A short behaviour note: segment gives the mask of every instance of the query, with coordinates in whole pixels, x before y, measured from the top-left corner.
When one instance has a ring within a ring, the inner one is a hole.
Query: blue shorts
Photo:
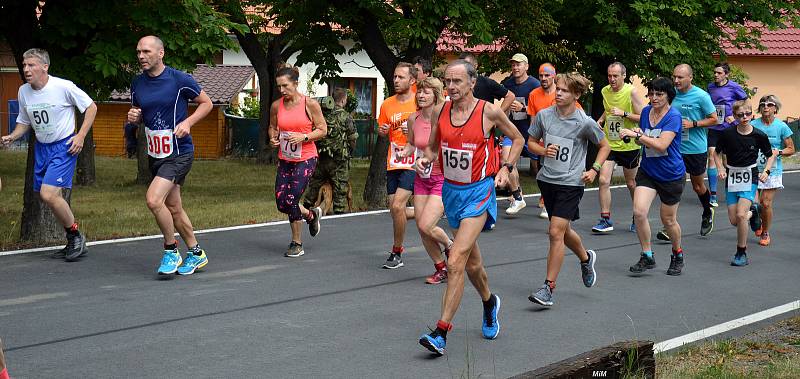
[[[522,150],[520,156],[523,157],[527,157],[533,159],[538,160],[538,156],[528,151],[527,146],[527,139],[526,139],[523,145]],[[503,147],[509,147],[512,145],[512,141],[509,137],[505,136],[504,135],[501,145]]]
[[[400,169],[387,171],[386,175],[387,179],[386,185],[387,187],[387,194],[392,195],[396,193],[398,188],[401,188],[413,192],[415,177],[416,179],[416,174],[415,170]]]
[[[496,222],[497,214],[497,205],[495,193],[494,177],[488,177],[478,182],[466,185],[458,185],[445,181],[442,190],[442,197],[444,208],[450,227],[454,229],[459,228],[461,220],[466,218],[477,217],[487,212],[487,217],[483,230],[487,230]]]
[[[740,199],[746,199],[754,203],[754,201],[758,186],[757,184],[753,184],[750,191],[742,191],[734,192],[726,191],[726,202],[728,206],[736,205]]]
[[[35,160],[33,188],[35,192],[40,192],[42,184],[63,188],[71,188],[78,156],[67,153],[70,147],[67,143],[70,137],[51,143],[44,143],[36,142],[34,149]]]

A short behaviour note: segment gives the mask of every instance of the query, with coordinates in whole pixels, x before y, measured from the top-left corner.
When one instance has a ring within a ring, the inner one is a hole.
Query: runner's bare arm
[[[708,149],[709,156],[713,158],[715,162],[718,173],[717,176],[720,179],[725,179],[727,175],[727,172],[725,168],[726,161],[727,159],[723,157],[724,154],[718,152],[716,148],[714,149]]]
[[[628,114],[627,118],[635,122],[639,123],[641,113],[644,106],[643,98],[639,96],[638,91],[634,88],[631,93],[632,108],[633,112]]]
[[[502,111],[505,115],[509,110],[512,104],[515,100],[515,97],[512,91],[507,91],[506,94],[502,100],[500,107]]]
[[[399,153],[401,157],[407,157],[412,155],[415,151],[413,130],[413,126],[416,116],[414,117],[409,117],[407,121],[408,134],[407,137],[407,142],[403,150]]]
[[[175,137],[182,138],[190,134],[191,127],[209,114],[213,107],[213,104],[211,100],[204,90],[201,90],[199,95],[191,100],[199,105],[191,115],[181,122],[175,127]]]
[[[438,124],[439,116],[445,104],[441,104],[436,106],[435,106],[431,116],[431,131],[428,143],[425,149],[423,156],[419,159],[417,159],[415,164],[417,171],[423,171],[429,167],[438,158],[439,152],[439,138]]]
[[[489,122],[484,122],[484,134],[491,133],[493,124],[496,127],[506,136],[512,140],[512,145],[508,159],[508,162],[500,162],[515,164],[518,160],[523,146],[525,142],[523,137],[516,127],[508,118],[504,112],[499,108],[492,104],[485,104],[484,114]]]
[[[716,113],[717,112],[712,112],[703,119],[698,121],[696,121],[697,127],[707,127],[719,124],[718,123],[718,119]],[[683,123],[683,127],[688,129],[694,127],[693,121],[684,118]]]
[[[307,135],[309,141],[315,141],[324,138],[327,134],[327,124],[318,102],[314,99],[308,98],[306,104],[307,110],[311,116],[313,127],[312,132],[305,135],[302,133],[293,133],[290,142],[295,143],[302,143]]]
[[[788,137],[784,139],[784,143],[785,147],[782,150],[782,156],[790,156],[794,154],[795,152],[795,146],[791,137]]]
[[[5,145],[15,141],[20,138],[31,129],[31,126],[26,124],[16,123],[14,130],[11,134],[4,136],[0,137],[0,142]]]
[[[268,130],[269,139],[272,146],[279,146],[280,142],[279,139],[279,133],[277,127],[277,113],[279,109],[279,99],[273,102],[270,109],[270,118]]]
[[[611,150],[610,145],[607,138],[602,138],[598,145],[599,149],[593,166],[602,166],[606,160]],[[582,178],[585,183],[592,183],[599,174],[599,170],[597,170],[593,167],[583,173]]]
[[[73,155],[79,153],[83,149],[85,137],[86,137],[94,122],[97,112],[97,107],[93,101],[86,109],[84,112],[84,119],[78,133],[67,142],[70,146],[67,152]]]

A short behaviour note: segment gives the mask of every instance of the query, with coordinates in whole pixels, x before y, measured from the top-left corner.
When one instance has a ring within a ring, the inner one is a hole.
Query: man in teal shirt
[[[702,221],[700,234],[704,236],[712,233],[714,221],[714,211],[710,203],[710,192],[703,181],[707,166],[707,128],[718,124],[716,109],[708,93],[692,84],[693,74],[692,66],[685,64],[679,64],[673,70],[673,80],[676,91],[676,97],[670,105],[681,113],[683,121],[683,127],[681,135],[681,153],[694,190],[698,196],[703,207]],[[657,238],[664,240],[669,240],[669,236],[662,230],[658,233]]]

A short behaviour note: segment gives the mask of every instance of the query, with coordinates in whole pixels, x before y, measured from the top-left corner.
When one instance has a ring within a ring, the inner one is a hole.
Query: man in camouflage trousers
[[[305,193],[304,206],[313,207],[321,187],[325,182],[330,181],[333,188],[333,214],[340,214],[346,212],[349,174],[349,161],[358,136],[352,117],[344,108],[347,101],[347,93],[343,88],[338,88],[333,91],[333,96],[329,96],[323,99],[320,104],[328,126],[328,133],[327,137],[316,142],[319,158],[316,169]]]

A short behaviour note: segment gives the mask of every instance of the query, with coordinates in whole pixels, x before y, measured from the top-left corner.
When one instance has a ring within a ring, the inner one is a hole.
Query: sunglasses
[[[734,115],[738,118],[742,118],[746,116],[749,117],[753,115],[753,112],[746,112],[744,113],[737,113]]]
[[[775,107],[776,105],[776,103],[772,102],[763,102],[758,105],[761,107]]]

